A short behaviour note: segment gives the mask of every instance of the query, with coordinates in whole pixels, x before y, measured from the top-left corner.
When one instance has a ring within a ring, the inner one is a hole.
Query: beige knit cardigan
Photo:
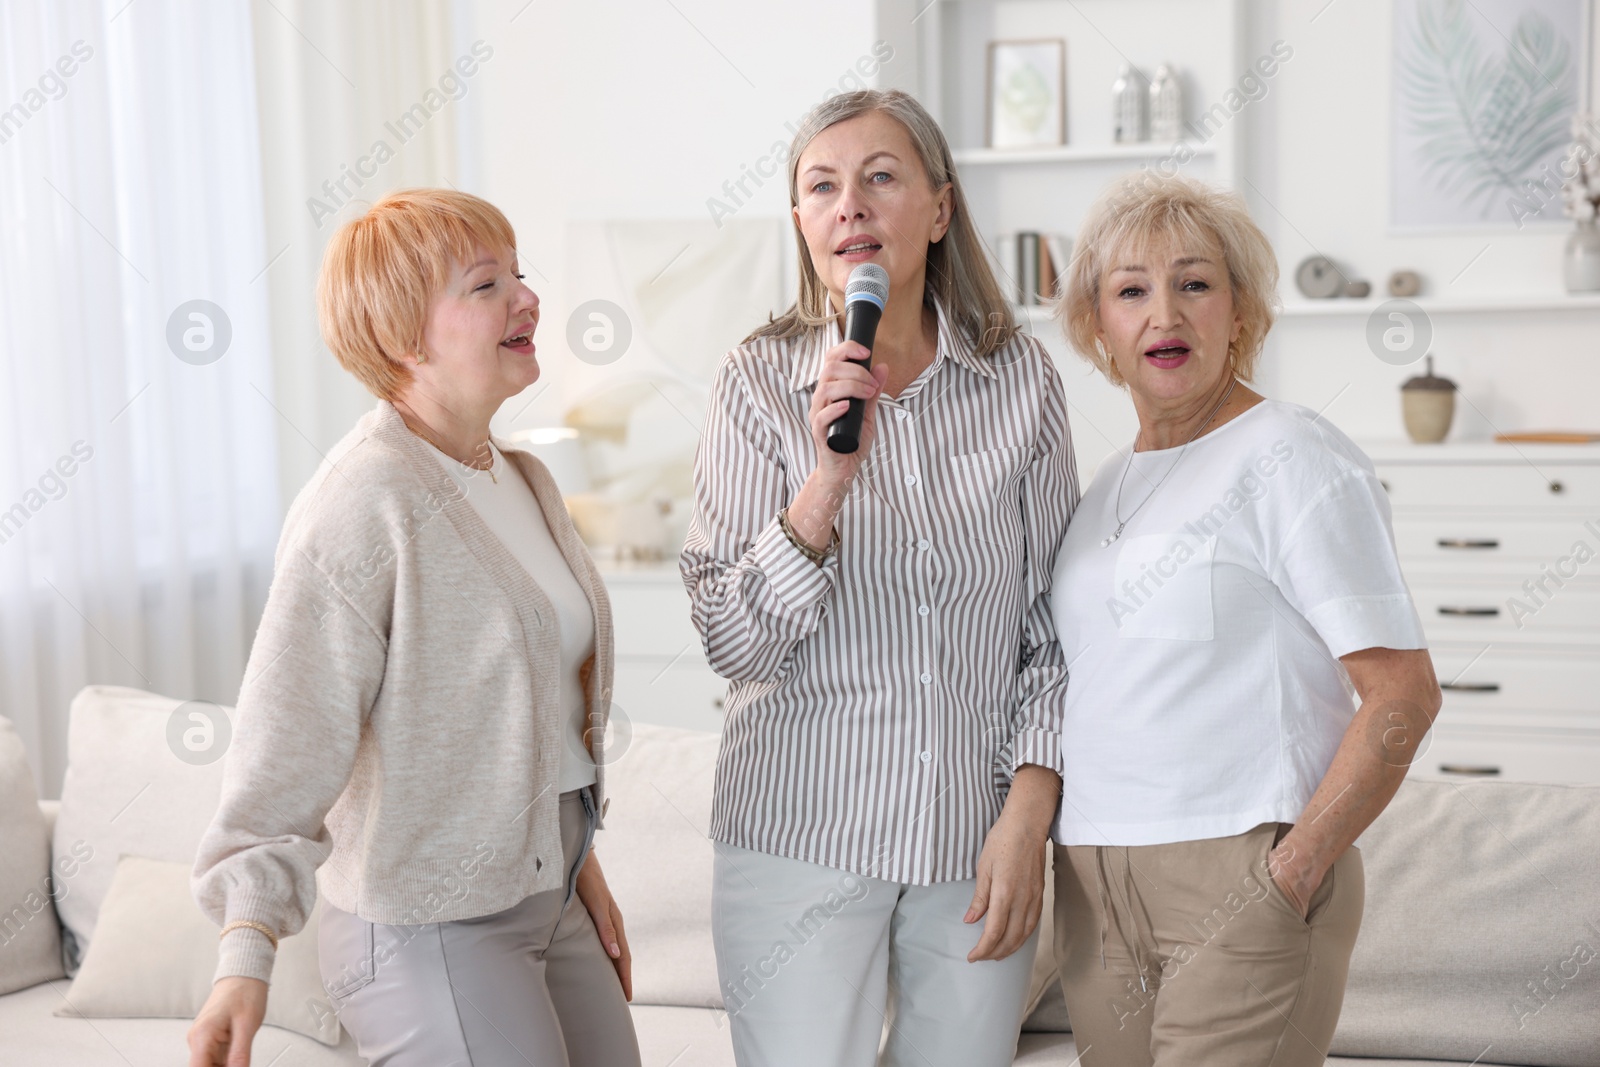
[[[220,804],[196,857],[191,886],[202,909],[218,924],[251,919],[285,937],[304,927],[320,889],[327,902],[375,923],[408,924],[458,920],[502,911],[532,893],[560,887],[564,881],[557,792],[563,740],[557,614],[539,583],[495,536],[391,404],[380,401],[330,453],[288,512],[275,559],[275,573],[239,697]],[[547,469],[532,455],[495,441],[527,479],[571,571],[588,596],[595,622],[595,654],[584,669],[598,803],[604,811],[604,760],[599,741],[610,709],[613,672],[612,621],[604,586]],[[267,938],[246,927],[224,937],[216,976],[242,975],[269,980],[274,955]]]

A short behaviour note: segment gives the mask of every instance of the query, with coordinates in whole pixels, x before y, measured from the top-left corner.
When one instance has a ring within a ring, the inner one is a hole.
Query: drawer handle
[[[723,709],[725,705],[725,698],[719,695],[713,698],[712,703],[714,708]]]
[[[1453,549],[1496,549],[1500,547],[1500,542],[1496,539],[1439,538],[1437,543],[1440,548]]]
[[[1437,610],[1439,615],[1450,616],[1490,617],[1500,615],[1499,607],[1441,606]]]
[[[1454,764],[1439,764],[1440,773],[1484,777],[1501,775],[1501,768],[1497,766]]]
[[[1445,691],[1490,693],[1499,692],[1501,688],[1500,683],[1441,683],[1440,688]]]
[[[1560,494],[1565,491],[1565,487],[1563,483],[1557,480],[1551,480],[1548,485],[1548,489],[1553,494]]]

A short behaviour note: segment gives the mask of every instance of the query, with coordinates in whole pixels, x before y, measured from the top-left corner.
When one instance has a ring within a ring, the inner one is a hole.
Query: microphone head
[[[862,263],[853,269],[848,280],[844,299],[846,306],[857,300],[866,300],[875,304],[881,310],[885,307],[889,292],[889,277],[883,267],[873,263]]]

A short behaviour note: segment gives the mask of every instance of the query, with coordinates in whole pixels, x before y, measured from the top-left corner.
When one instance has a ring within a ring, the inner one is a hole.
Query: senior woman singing
[[[1108,379],[1129,390],[1140,428],[1128,451],[1104,465],[1082,499],[1054,571],[1052,609],[1064,654],[1073,667],[1064,721],[1064,793],[1056,828],[1057,954],[1073,1029],[1085,1065],[1322,1065],[1338,1019],[1349,961],[1363,909],[1364,881],[1355,840],[1392,798],[1441,701],[1418,616],[1398,566],[1385,493],[1359,448],[1312,410],[1264,398],[1247,386],[1272,319],[1277,273],[1272,249],[1237,198],[1191,181],[1138,175],[1111,187],[1082,226],[1060,313],[1068,338]]]
[[[695,469],[696,508],[681,565],[712,667],[731,681],[715,785],[713,934],[736,1057],[742,1067],[863,1067],[877,1063],[887,1015],[882,1064],[982,1067],[1012,1063],[1037,935],[1046,840],[1059,794],[1059,713],[1066,673],[1046,607],[1049,570],[1077,494],[1063,393],[1043,348],[1017,331],[971,224],[944,137],[921,106],[901,92],[862,91],[831,98],[803,120],[790,153],[790,189],[802,281],[796,304],[723,360]],[[841,340],[840,313],[850,271],[868,261],[886,269],[891,286],[868,370],[850,362],[865,350]],[[862,446],[851,456],[829,450],[825,433],[853,397],[866,402]]]
[[[277,941],[303,927],[321,890],[319,957],[324,983],[343,1024],[373,1067],[442,1067],[446,1064],[637,1065],[640,1059],[626,1002],[629,960],[619,918],[590,847],[604,807],[600,735],[609,706],[612,664],[610,613],[601,580],[567,516],[559,490],[537,458],[493,440],[488,426],[498,407],[539,377],[533,338],[540,302],[517,273],[515,237],[503,214],[479,198],[443,189],[390,194],[332,237],[319,281],[320,326],[330,349],[380,400],[333,450],[289,510],[276,559],[276,572],[248,666],[219,810],[198,851],[195,896],[223,930],[216,986],[190,1032],[191,1065],[242,1064],[263,1013]]]

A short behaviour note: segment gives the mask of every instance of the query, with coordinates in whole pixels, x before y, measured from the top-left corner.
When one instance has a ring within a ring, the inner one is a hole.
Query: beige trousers
[[[1314,894],[1304,920],[1267,873],[1268,853],[1289,829],[1288,824],[1266,823],[1234,837],[1135,847],[1056,846],[1055,945],[1069,1017],[1084,1067],[1269,1067],[1322,1067],[1340,1014],[1348,967],[1364,907],[1364,881],[1360,854],[1353,847],[1338,859]]]

